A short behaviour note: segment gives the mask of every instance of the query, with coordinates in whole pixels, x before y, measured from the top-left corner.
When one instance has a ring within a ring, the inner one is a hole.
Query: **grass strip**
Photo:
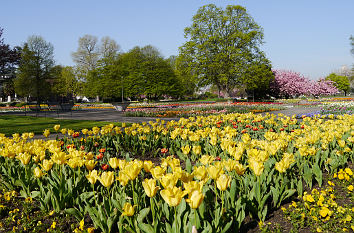
[[[14,115],[8,116],[4,115],[0,117],[0,132],[7,136],[11,136],[12,134],[17,133],[32,132],[37,135],[42,134],[45,129],[49,129],[53,134],[55,131],[52,126],[59,124],[61,129],[64,128],[76,130],[80,130],[85,128],[90,129],[95,126],[100,127],[112,123],[116,126],[121,126],[120,122],[93,121],[85,120],[60,119],[44,117],[20,116],[12,116]]]

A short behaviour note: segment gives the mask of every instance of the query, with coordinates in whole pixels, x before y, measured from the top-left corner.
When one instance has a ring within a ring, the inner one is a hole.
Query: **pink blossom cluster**
[[[324,95],[330,95],[338,93],[338,89],[334,86],[332,81],[321,79],[317,81],[310,80],[306,78],[299,73],[291,71],[281,70],[273,70],[275,77],[274,82],[270,85],[274,93],[280,96],[291,97],[297,97],[301,95],[311,95],[315,96]]]

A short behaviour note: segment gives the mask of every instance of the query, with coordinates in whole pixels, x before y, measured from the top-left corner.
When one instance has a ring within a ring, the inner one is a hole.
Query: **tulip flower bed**
[[[298,116],[298,118],[305,116],[307,117],[311,117],[316,116],[320,118],[332,118],[332,120],[335,116],[342,115],[352,115],[354,112],[354,102],[324,102],[318,106],[322,106],[320,110],[315,112],[305,114],[302,116]]]
[[[225,103],[191,103],[167,104],[149,105],[145,106],[141,105],[135,105],[129,106],[125,113],[125,116],[134,117],[189,117],[213,115],[217,114],[238,113],[243,113],[254,112],[252,113],[274,111],[283,109],[281,103],[265,102],[247,102],[229,103],[223,102]]]
[[[191,232],[194,228],[199,232],[236,232],[243,227],[245,217],[250,218],[262,224],[270,213],[292,198],[305,195],[304,190],[310,189],[315,185],[322,186],[324,174],[334,174],[344,168],[349,161],[353,161],[354,124],[354,116],[346,115],[325,121],[319,118],[305,118],[300,122],[294,117],[268,114],[262,115],[236,113],[204,117],[200,116],[166,122],[158,119],[154,122],[135,124],[129,127],[117,127],[110,125],[70,133],[71,136],[56,140],[31,140],[16,134],[12,139],[0,135],[0,144],[1,184],[8,190],[16,190],[24,198],[32,197],[43,211],[68,214],[80,221],[88,216],[96,229],[105,232]],[[56,125],[54,130],[59,131],[60,126]],[[69,130],[61,129],[65,135]]]

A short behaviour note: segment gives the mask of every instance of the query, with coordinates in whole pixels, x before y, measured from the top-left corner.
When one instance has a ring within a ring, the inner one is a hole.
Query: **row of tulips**
[[[190,104],[170,105],[154,107],[155,108],[142,108],[130,107],[126,110],[125,114],[126,116],[149,117],[190,117],[213,115],[219,114],[236,113],[259,112],[264,112],[278,110],[282,109],[281,104],[277,103],[263,102],[261,103],[251,102],[229,103],[223,102],[225,103]]]
[[[241,227],[246,215],[263,222],[270,209],[277,208],[287,199],[295,194],[303,195],[303,184],[311,188],[314,181],[321,185],[323,172],[335,172],[353,158],[354,126],[354,117],[347,115],[326,121],[318,118],[305,118],[300,122],[294,117],[279,115],[229,114],[183,119],[167,122],[160,120],[120,128],[109,125],[101,128],[95,127],[91,130],[85,129],[80,132],[76,132],[55,126],[55,130],[70,136],[59,140],[29,140],[31,134],[15,135],[11,138],[0,136],[1,181],[9,189],[17,188],[23,196],[30,196],[40,201],[42,209],[61,211],[74,215],[80,220],[88,212],[96,227],[105,232],[119,231],[144,232],[190,232],[194,228],[201,232],[226,232],[235,231]],[[146,157],[158,156],[163,158],[158,162],[130,159],[138,155]]]

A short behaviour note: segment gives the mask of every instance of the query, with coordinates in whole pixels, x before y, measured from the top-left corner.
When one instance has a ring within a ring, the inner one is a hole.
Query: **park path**
[[[37,115],[37,116],[54,118],[59,119],[67,119],[84,120],[101,121],[118,122],[137,123],[153,121],[157,118],[151,117],[125,117],[124,114],[113,109],[105,109],[103,110],[75,110],[71,112],[59,113],[59,114],[51,112],[47,113],[41,113]],[[312,113],[320,110],[320,107],[301,107],[303,106],[290,107],[290,106],[283,110],[269,112],[276,115],[281,113],[287,116],[291,116],[295,114],[300,116],[303,114]],[[179,118],[162,118],[163,120],[168,121],[174,120],[178,122]],[[35,139],[45,139],[44,135],[35,135]],[[13,115],[26,115],[24,113],[18,112],[16,113],[7,113],[6,115],[12,114]],[[55,139],[57,135],[55,134],[51,134],[48,139]],[[27,113],[26,114],[28,116],[36,116],[37,113]],[[263,115],[267,113],[265,113],[259,113]]]

